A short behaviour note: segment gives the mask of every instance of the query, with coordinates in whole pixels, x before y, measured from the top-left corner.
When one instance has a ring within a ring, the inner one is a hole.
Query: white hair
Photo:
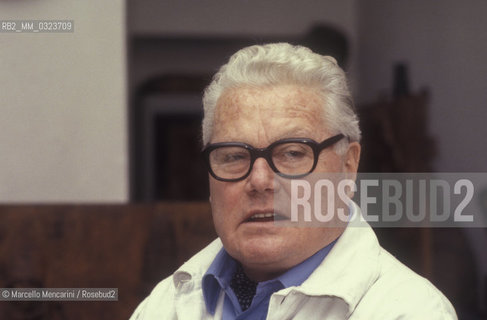
[[[204,145],[208,144],[212,136],[215,111],[218,99],[225,90],[246,86],[258,87],[291,84],[309,87],[317,88],[323,99],[323,105],[324,125],[334,134],[342,133],[351,141],[360,141],[361,134],[358,123],[358,118],[354,110],[353,102],[344,71],[338,65],[333,57],[320,55],[303,46],[294,46],[287,43],[273,43],[275,44],[257,45],[243,48],[231,56],[228,63],[222,66],[206,89],[203,96],[204,118],[202,124],[202,136]],[[335,150],[339,153],[345,152],[346,140],[342,143],[338,143]]]

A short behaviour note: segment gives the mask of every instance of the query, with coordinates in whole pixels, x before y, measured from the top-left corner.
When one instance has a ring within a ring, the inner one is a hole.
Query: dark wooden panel
[[[30,206],[0,206],[0,287],[43,287],[47,288],[64,287],[113,287],[119,289],[119,302],[0,302],[0,319],[127,319],[136,306],[158,281],[171,273],[185,260],[216,237],[212,226],[210,206],[206,203],[165,203],[152,206],[146,205],[56,205]]]

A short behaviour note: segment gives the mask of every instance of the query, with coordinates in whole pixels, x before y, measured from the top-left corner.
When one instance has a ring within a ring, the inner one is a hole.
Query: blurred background
[[[349,77],[364,136],[361,172],[486,172],[487,100],[487,2],[480,0],[455,1],[409,0],[305,0],[300,2],[288,0],[164,0],[91,1],[57,0],[0,0],[0,20],[74,20],[74,33],[0,33],[0,287],[119,287],[119,303],[0,303],[0,314],[10,319],[43,319],[126,318],[155,284],[214,237],[208,203],[207,175],[199,159],[200,142],[201,94],[213,74],[233,52],[249,44],[282,41],[305,45],[320,53],[334,55]],[[487,231],[483,229],[376,229],[381,243],[404,263],[433,282],[450,298],[462,319],[487,319]],[[478,206],[487,216],[485,203]]]

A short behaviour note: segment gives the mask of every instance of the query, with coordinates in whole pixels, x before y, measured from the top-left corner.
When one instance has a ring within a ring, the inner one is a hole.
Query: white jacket
[[[402,264],[380,246],[374,232],[368,224],[356,218],[361,214],[355,214],[348,226],[324,260],[302,285],[283,289],[271,295],[267,320],[301,319],[305,320],[318,319],[341,319],[388,320],[395,319],[442,320],[457,319],[456,313],[449,301],[427,280],[421,277]],[[189,319],[221,319],[224,296],[221,292],[215,315],[210,315],[206,310],[201,285],[203,276],[222,246],[221,241],[218,238],[179,268],[175,273],[158,284],[152,292],[136,309],[130,320]]]

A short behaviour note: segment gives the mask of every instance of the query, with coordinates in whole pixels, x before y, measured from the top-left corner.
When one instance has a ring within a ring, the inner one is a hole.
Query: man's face
[[[249,220],[253,215],[274,212],[274,195],[282,187],[274,178],[274,173],[264,158],[257,158],[249,177],[237,182],[225,182],[219,181],[210,176],[210,190],[214,224],[217,232],[227,252],[242,264],[248,276],[258,281],[271,279],[306,259],[338,237],[343,229],[322,228],[282,227],[276,225],[271,221]],[[243,142],[262,149],[278,139],[297,137],[308,138],[320,142],[332,135],[323,125],[321,109],[322,99],[314,89],[291,85],[283,85],[274,87],[252,88],[246,87],[228,90],[222,94],[217,104],[211,143],[224,142]],[[315,172],[333,172],[356,171],[360,146],[356,142],[345,156],[338,156],[331,147],[321,152]]]

